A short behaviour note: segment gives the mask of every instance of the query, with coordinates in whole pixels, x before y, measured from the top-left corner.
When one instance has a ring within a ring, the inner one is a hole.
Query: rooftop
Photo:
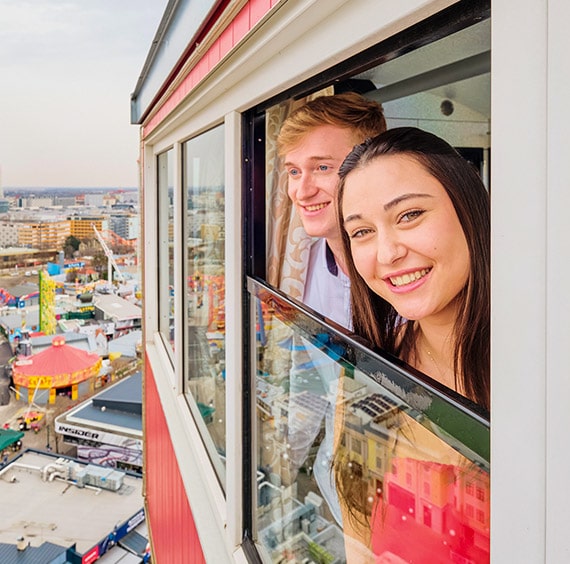
[[[114,320],[139,319],[142,317],[142,309],[138,306],[114,294],[97,294],[94,299],[94,304],[96,308],[104,312],[107,317]]]
[[[78,407],[67,412],[58,417],[58,421],[85,425],[97,428],[103,427],[107,429],[120,430],[127,433],[138,435],[142,434],[142,376],[139,372],[122,380],[82,403]]]
[[[43,481],[41,469],[55,462],[60,456],[28,450],[0,471],[0,497],[3,509],[0,513],[0,542],[15,546],[18,538],[23,537],[30,547],[39,547],[45,542],[65,547],[76,545],[77,553],[84,554],[111,534],[115,526],[123,524],[139,513],[143,507],[142,488],[142,479],[125,473],[120,489],[113,491],[90,486],[78,487],[74,482],[57,477]]]

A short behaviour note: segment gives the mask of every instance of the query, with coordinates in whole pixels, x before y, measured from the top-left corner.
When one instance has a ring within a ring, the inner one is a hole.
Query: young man
[[[346,93],[316,98],[294,111],[283,124],[277,140],[277,147],[288,175],[288,194],[299,216],[307,234],[315,239],[311,245],[302,301],[315,311],[347,328],[352,328],[350,305],[350,284],[344,265],[340,232],[337,225],[336,204],[338,170],[345,158],[355,145],[384,131],[386,124],[381,105],[356,93]],[[339,382],[339,366],[305,339],[295,340],[290,378],[289,431],[290,461],[297,468],[306,463],[306,457],[325,420],[325,433],[312,468],[318,486],[335,520],[341,525],[342,518],[331,466],[333,444],[334,402]],[[306,417],[303,397],[321,396],[321,401],[316,401],[310,417]]]
[[[353,92],[316,98],[293,112],[282,125],[277,141],[278,150],[284,161],[284,166],[288,174],[288,194],[308,235],[316,238],[311,247],[304,289],[303,302],[316,311],[347,328],[351,328],[350,303],[350,284],[345,272],[342,256],[342,248],[335,207],[338,177],[338,170],[344,159],[354,146],[384,131],[386,124],[381,105]]]

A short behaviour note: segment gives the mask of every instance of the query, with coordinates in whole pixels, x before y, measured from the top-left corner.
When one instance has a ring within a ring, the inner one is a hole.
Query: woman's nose
[[[405,255],[405,245],[400,240],[397,235],[388,230],[380,233],[377,239],[377,261],[381,264],[392,264]]]

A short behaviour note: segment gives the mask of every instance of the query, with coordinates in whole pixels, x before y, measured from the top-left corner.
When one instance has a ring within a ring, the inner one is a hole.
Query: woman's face
[[[466,239],[453,205],[441,183],[413,158],[405,155],[385,155],[377,158],[362,168],[357,168],[346,176],[342,205],[343,209],[344,227],[349,236],[352,256],[357,270],[371,289],[391,304],[402,317],[411,320],[429,320],[447,323],[455,320],[456,297],[466,284],[470,270],[470,258]]]

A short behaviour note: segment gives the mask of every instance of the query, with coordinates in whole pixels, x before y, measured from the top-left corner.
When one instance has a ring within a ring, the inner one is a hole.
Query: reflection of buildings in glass
[[[384,394],[374,393],[352,403],[345,413],[345,422],[340,443],[347,459],[364,481],[372,515],[372,534],[376,555],[386,551],[412,558],[423,553],[435,558],[475,558],[476,562],[487,561],[489,556],[489,475],[453,451],[441,441],[406,415],[397,401]],[[445,458],[446,462],[456,460],[453,464],[439,464],[438,459]],[[406,531],[401,530],[405,523]]]
[[[282,386],[285,390],[289,391],[289,376],[291,361],[291,355],[288,343],[291,333],[291,329],[280,323],[274,323],[272,313],[265,303],[261,303],[261,316],[258,312],[256,327],[257,339],[257,371],[258,375],[262,375],[265,381],[277,385]]]
[[[264,375],[258,375],[256,391],[259,441],[258,499],[257,520],[261,541],[271,555],[272,562],[279,562],[285,558],[289,561],[302,562],[307,558],[315,562],[344,562],[344,539],[341,531],[327,515],[325,501],[313,491],[315,485],[309,478],[309,471],[298,473],[299,465],[288,438],[292,434],[304,433],[304,423],[314,419],[311,415],[312,410],[324,410],[327,401],[322,397],[306,391],[299,394],[295,401],[296,419],[295,429],[290,429],[290,399],[288,391],[284,387],[268,382]],[[319,443],[314,442],[313,458]],[[312,430],[308,435],[315,436]]]
[[[286,392],[279,386],[274,385],[266,381],[262,378],[258,376],[257,378],[256,391],[256,399],[259,417],[263,420],[273,419],[275,416],[275,412],[274,405]]]
[[[208,188],[198,187],[189,187],[188,198],[187,229],[187,281],[188,327],[187,386],[196,402],[202,418],[206,424],[219,453],[225,455],[225,283],[224,260],[224,186]]]
[[[321,507],[324,501],[317,495],[311,492],[305,497],[303,504],[298,500],[291,498],[287,500],[287,510],[281,514],[277,508],[269,515],[270,519],[260,522],[260,539],[269,552],[272,562],[324,562],[333,564],[342,564],[346,561],[344,555],[344,540],[342,532],[336,525],[321,517]]]
[[[261,442],[264,446],[261,451],[260,465],[269,471],[280,484],[290,485],[295,483],[300,467],[309,477],[311,473],[311,465],[322,437],[322,417],[314,418],[314,411],[323,411],[326,407],[326,400],[318,395],[306,392],[297,395],[296,401],[291,404],[289,395],[283,388],[273,385],[258,377],[256,394],[258,410],[258,423],[261,427],[262,437]],[[291,417],[290,411],[291,405],[294,405],[295,415]],[[317,430],[311,427],[317,420]],[[318,441],[312,442],[316,435],[320,437]]]
[[[194,243],[189,249],[189,255],[193,258],[199,258],[207,264],[223,265],[224,257],[224,241],[225,237],[224,228],[225,224],[224,187],[214,187],[212,188],[192,188],[189,194],[188,209],[188,236]]]
[[[374,507],[397,517],[396,521],[416,528],[413,537],[421,540],[408,543],[407,551],[421,545],[439,545],[444,559],[454,555],[475,555],[484,561],[488,552],[488,476],[475,470],[466,460],[463,467],[436,462],[444,449],[450,450],[434,435],[422,427],[423,433],[415,430],[420,425],[404,412],[405,406],[390,393],[368,393],[369,387],[360,380],[344,377],[342,394],[338,394],[337,405],[344,412],[344,423],[338,449],[362,477],[372,513]],[[324,412],[330,399],[311,388],[319,374],[320,360],[294,365],[302,368],[296,372],[295,393],[290,389],[291,331],[272,317],[271,312],[260,305],[258,309],[257,401],[259,442],[258,523],[263,542],[277,561],[289,554],[306,554],[306,547],[316,540],[309,534],[311,520],[303,521],[312,512],[306,508],[309,496],[319,507],[319,517],[334,529],[335,524],[312,476],[312,466],[324,433]],[[377,549],[386,552],[386,541],[392,537],[409,538],[398,534],[382,535],[385,530],[372,517],[374,541]],[[478,494],[470,495],[464,486],[468,474],[476,484],[469,488]],[[396,544],[388,552],[404,554],[406,550]],[[426,441],[425,432],[432,438]]]
[[[473,542],[488,547],[490,516],[489,495],[489,475],[476,469],[420,460],[398,458],[391,461],[391,471],[385,474],[385,496],[389,504],[436,532],[446,534],[450,528],[458,527],[472,529]]]
[[[225,373],[224,334],[219,332],[207,332],[206,327],[188,326],[188,353],[187,380],[188,390],[196,402],[203,420],[207,425],[219,453],[225,453]]]

